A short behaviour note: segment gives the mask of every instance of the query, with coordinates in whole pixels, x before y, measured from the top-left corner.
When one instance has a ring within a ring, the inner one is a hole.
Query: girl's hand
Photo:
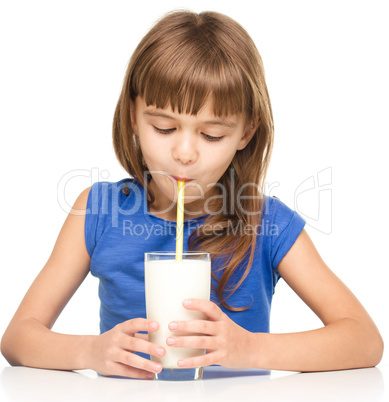
[[[142,318],[137,318],[120,323],[112,329],[94,338],[89,349],[88,357],[89,361],[88,367],[103,375],[129,377],[143,379],[153,379],[153,373],[159,373],[162,369],[161,364],[149,360],[135,354],[135,352],[140,352],[160,357],[165,354],[165,348],[148,342],[148,334],[140,334],[139,331],[144,331],[153,332],[159,329],[159,323]]]
[[[239,369],[252,367],[251,358],[252,360],[254,340],[252,333],[244,329],[235,323],[214,303],[206,300],[198,299],[190,299],[183,302],[184,307],[190,310],[200,311],[206,314],[209,320],[178,321],[170,322],[169,327],[170,331],[180,333],[194,333],[199,335],[194,335],[176,336],[167,338],[167,345],[174,347],[180,347],[206,349],[208,354],[178,361],[178,366],[184,368],[201,367],[216,364],[226,367],[226,368]]]

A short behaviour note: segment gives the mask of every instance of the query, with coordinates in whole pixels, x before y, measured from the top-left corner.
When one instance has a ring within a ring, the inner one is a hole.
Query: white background
[[[0,328],[2,334],[30,284],[48,259],[66,215],[64,203],[58,201],[58,187],[64,175],[75,170],[79,177],[69,181],[60,196],[71,206],[80,191],[98,179],[119,180],[127,175],[115,159],[111,138],[112,118],[129,57],[139,41],[158,17],[173,9],[188,8],[194,11],[213,10],[227,14],[242,24],[253,38],[262,56],[274,112],[276,136],[271,168],[267,178],[269,192],[308,218],[307,229],[325,261],[359,298],[379,327],[384,338],[389,341],[387,272],[388,268],[388,164],[386,138],[389,134],[388,111],[388,1],[258,1],[254,2],[200,1],[36,1],[1,1],[0,17],[1,59],[0,89],[1,237]],[[61,315],[54,330],[78,334],[98,333],[98,311],[97,280],[89,276]],[[299,331],[318,327],[321,323],[281,280],[276,290],[271,324],[273,332]],[[295,206],[295,198],[308,178],[317,187],[301,195]],[[317,174],[324,170],[324,191],[319,205]],[[7,362],[0,356],[0,367]]]

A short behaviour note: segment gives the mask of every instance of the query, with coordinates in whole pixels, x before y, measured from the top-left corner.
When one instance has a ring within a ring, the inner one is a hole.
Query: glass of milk
[[[198,356],[204,354],[206,350],[198,349],[171,347],[166,345],[166,339],[170,336],[181,335],[176,332],[172,333],[168,328],[168,324],[173,321],[194,320],[208,319],[203,313],[196,311],[189,311],[183,307],[182,301],[189,298],[197,298],[210,300],[211,268],[211,258],[208,252],[183,252],[181,261],[176,261],[176,252],[150,252],[145,254],[145,286],[147,318],[158,322],[160,326],[158,331],[149,333],[150,342],[163,346],[167,349],[165,356],[161,358],[151,356],[152,360],[161,363],[163,368],[161,372],[155,375],[154,379],[177,381],[202,379],[203,367],[189,369],[179,368],[177,364],[178,360],[185,358]]]

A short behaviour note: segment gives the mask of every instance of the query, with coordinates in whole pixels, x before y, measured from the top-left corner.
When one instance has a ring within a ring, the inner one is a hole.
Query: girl
[[[303,371],[334,370],[374,366],[381,360],[383,345],[380,334],[368,314],[349,290],[325,265],[304,229],[304,220],[279,200],[263,195],[263,186],[273,146],[273,117],[260,56],[252,40],[241,26],[226,16],[211,12],[197,14],[179,11],[169,14],[159,21],[141,41],[130,60],[113,121],[113,139],[116,156],[131,177],[115,183],[98,182],[80,194],[60,233],[50,258],[29,290],[3,336],[1,350],[11,364],[54,369],[93,369],[104,375],[115,375],[146,379],[161,371],[161,365],[149,360],[147,355],[164,356],[167,346],[207,349],[206,355],[177,362],[180,367],[187,368],[217,364],[231,368],[257,368]],[[212,253],[212,301],[191,299],[182,302],[187,309],[202,311],[209,319],[205,321],[170,322],[169,327],[173,333],[197,333],[197,336],[175,336],[167,338],[165,346],[149,343],[147,333],[158,330],[159,324],[145,318],[143,255],[148,251],[173,251],[175,247],[175,214],[178,179],[185,180],[185,250],[204,250]],[[89,271],[99,279],[101,334],[97,336],[64,335],[51,331],[53,324]],[[269,334],[269,314],[274,287],[281,276],[320,318],[325,327],[311,331],[287,334]]]

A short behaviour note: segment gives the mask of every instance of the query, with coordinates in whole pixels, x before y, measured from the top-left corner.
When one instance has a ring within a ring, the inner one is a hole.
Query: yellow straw
[[[176,261],[182,261],[183,245],[183,235],[184,213],[184,187],[185,181],[178,180],[178,189],[177,212],[177,216],[176,239]]]

